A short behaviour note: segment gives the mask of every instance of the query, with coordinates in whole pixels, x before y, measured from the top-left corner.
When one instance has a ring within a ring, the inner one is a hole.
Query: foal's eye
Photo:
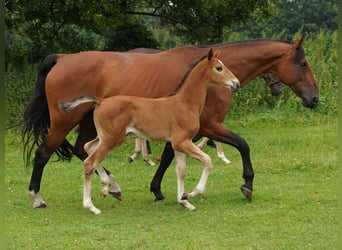
[[[218,66],[214,68],[219,72],[221,72],[223,70],[222,66]]]

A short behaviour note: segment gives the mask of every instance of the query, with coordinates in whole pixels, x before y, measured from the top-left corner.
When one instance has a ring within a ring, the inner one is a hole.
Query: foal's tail
[[[94,96],[81,96],[66,102],[60,101],[59,102],[59,109],[63,112],[67,112],[72,110],[78,106],[85,103],[94,103],[95,105],[99,105],[101,101]]]
[[[31,157],[33,150],[35,146],[39,146],[43,141],[48,132],[50,125],[50,118],[48,105],[46,97],[45,86],[46,77],[51,70],[58,61],[58,55],[53,54],[46,57],[43,62],[39,71],[37,79],[35,91],[30,101],[25,108],[23,115],[22,139],[24,147],[24,160],[27,167],[31,162]],[[59,159],[64,159],[68,160],[71,158],[72,154],[71,146],[69,142],[65,140],[62,144],[56,151]]]

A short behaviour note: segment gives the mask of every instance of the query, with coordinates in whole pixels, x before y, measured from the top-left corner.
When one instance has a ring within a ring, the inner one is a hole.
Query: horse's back
[[[137,96],[145,96],[151,98],[156,98],[164,95],[172,91],[179,81],[186,70],[190,62],[183,62],[174,56],[163,53],[153,54],[146,54],[115,52],[88,51],[72,54],[65,54],[58,56],[58,61],[47,76],[46,85],[47,96],[50,92],[56,97],[60,91],[60,96],[66,99],[81,95],[94,95],[102,97],[106,97],[119,94]]]

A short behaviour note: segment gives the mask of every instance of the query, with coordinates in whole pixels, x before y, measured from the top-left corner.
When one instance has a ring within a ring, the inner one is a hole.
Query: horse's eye
[[[305,68],[307,64],[306,63],[305,61],[304,63],[300,63],[301,67],[304,68]]]
[[[218,66],[214,68],[219,72],[221,72],[223,70],[222,66]]]

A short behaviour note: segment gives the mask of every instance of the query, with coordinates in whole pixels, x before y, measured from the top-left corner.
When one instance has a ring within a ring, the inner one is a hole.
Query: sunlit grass
[[[336,192],[337,176],[337,117],[317,116],[313,113],[286,114],[285,112],[271,111],[248,116],[237,121],[226,120],[227,125],[246,139],[251,147],[251,154],[255,175],[253,200],[249,203],[238,190],[243,181],[240,154],[233,148],[224,144],[225,155],[233,162],[228,166],[219,161],[214,149],[206,147],[205,151],[212,156],[214,167],[209,178],[205,194],[191,199],[192,203],[199,209],[195,212],[187,211],[176,202],[176,179],[173,162],[163,179],[162,190],[167,199],[161,203],[154,203],[154,197],[149,191],[149,184],[157,167],[150,167],[139,158],[129,165],[126,158],[132,153],[134,144],[129,138],[122,148],[111,153],[104,163],[106,167],[114,173],[122,189],[124,201],[120,202],[110,197],[103,199],[98,195],[100,188],[99,177],[93,176],[93,202],[103,212],[97,217],[82,207],[82,191],[83,187],[82,164],[76,157],[70,162],[49,162],[44,173],[41,192],[49,208],[44,209],[33,209],[27,190],[32,168],[26,169],[23,164],[21,146],[17,131],[7,131],[6,136],[6,148],[5,215],[8,249],[184,249],[334,249],[337,239],[337,196]],[[185,189],[190,190],[197,184],[202,168],[196,160],[188,159]],[[163,148],[163,144],[152,142],[153,161]]]

